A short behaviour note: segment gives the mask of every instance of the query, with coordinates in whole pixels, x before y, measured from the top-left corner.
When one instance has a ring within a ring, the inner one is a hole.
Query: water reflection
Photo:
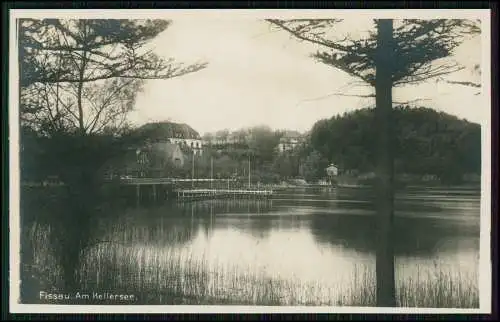
[[[92,225],[92,240],[109,242],[90,249],[85,264],[87,284],[99,288],[125,288],[129,285],[137,285],[141,290],[151,286],[159,291],[171,288],[174,281],[178,290],[187,287],[187,281],[196,276],[197,283],[189,284],[190,291],[203,286],[205,296],[217,296],[243,283],[249,287],[245,290],[255,295],[253,288],[271,279],[287,285],[288,291],[307,301],[317,297],[330,300],[344,296],[348,290],[358,287],[357,272],[374,273],[375,220],[372,191],[365,189],[302,188],[279,191],[271,200],[213,200],[186,202],[174,202],[159,207],[133,208],[122,210],[112,215],[95,218]],[[402,281],[419,280],[423,271],[433,272],[438,262],[447,272],[456,271],[474,276],[477,272],[479,248],[479,192],[466,190],[410,189],[396,194],[395,236],[394,241],[398,278]],[[107,270],[115,284],[104,283]]]
[[[375,251],[375,217],[370,192],[359,189],[344,190],[320,188],[300,191],[288,190],[279,194],[272,200],[213,200],[178,203],[156,208],[139,208],[131,209],[121,216],[99,224],[104,231],[111,229],[111,235],[118,237],[123,242],[157,243],[167,245],[175,243],[185,244],[194,239],[200,228],[208,238],[219,231],[234,230],[251,235],[257,239],[267,238],[272,233],[277,234],[288,231],[309,232],[318,244],[330,244],[369,254]],[[411,192],[406,194],[399,194],[396,201],[395,236],[394,244],[396,255],[434,256],[439,252],[458,252],[467,249],[479,249],[479,197],[469,192],[468,197],[456,198],[448,193],[444,195],[435,194],[433,200],[431,192],[418,193]],[[227,241],[236,247],[238,241]]]
[[[472,226],[456,225],[442,219],[414,218],[401,218],[395,218],[394,226],[394,250],[396,256],[401,255],[435,256],[438,251],[457,252],[466,248],[479,249],[479,226]],[[318,242],[344,246],[360,252],[371,253],[375,252],[376,239],[375,232],[375,219],[373,215],[358,216],[346,215],[318,215],[312,216],[311,225],[311,231]]]

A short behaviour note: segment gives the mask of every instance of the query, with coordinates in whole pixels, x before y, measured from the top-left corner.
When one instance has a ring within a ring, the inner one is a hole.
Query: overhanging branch
[[[315,35],[306,35],[300,28],[294,29],[291,27],[287,26],[287,20],[271,19],[266,19],[266,21],[288,32],[298,39],[306,41],[330,48],[345,52],[348,51],[348,47],[347,47],[335,42],[320,38]],[[335,23],[335,19],[331,21]]]
[[[446,80],[447,83],[452,84],[462,85],[465,86],[477,88],[481,88],[481,84],[468,81],[460,81]]]

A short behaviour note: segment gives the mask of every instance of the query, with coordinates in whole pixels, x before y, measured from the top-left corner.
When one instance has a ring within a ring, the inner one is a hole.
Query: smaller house
[[[184,166],[185,160],[185,156],[181,149],[179,145],[167,142],[158,142],[151,145],[151,150],[158,156],[164,160],[172,164],[176,167],[180,167]]]
[[[338,167],[332,163],[326,169],[327,176],[331,178],[332,177],[334,177],[338,175]]]
[[[178,145],[168,142],[162,141],[164,142],[146,142],[144,145],[136,147],[130,147],[122,157],[119,163],[115,162],[114,167],[117,171],[127,175],[142,177],[157,176],[164,176],[171,172],[183,167],[186,161],[186,156]]]

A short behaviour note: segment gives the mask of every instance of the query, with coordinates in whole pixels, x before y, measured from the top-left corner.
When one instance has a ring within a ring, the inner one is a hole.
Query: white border
[[[398,9],[390,10],[287,10],[240,10],[200,9],[180,10],[154,9],[65,10],[13,9],[10,12],[10,54],[9,120],[10,130],[9,134],[10,212],[10,313],[17,313],[401,313],[421,313],[458,314],[491,313],[491,268],[490,245],[491,209],[491,181],[490,177],[491,163],[491,113],[482,128],[482,174],[481,217],[480,266],[480,309],[388,308],[358,307],[307,307],[297,306],[293,307],[245,306],[207,306],[119,305],[113,306],[91,305],[38,305],[18,304],[19,292],[19,250],[20,243],[19,202],[19,165],[18,82],[19,78],[17,56],[16,18],[63,18],[69,16],[73,18],[127,18],[131,19],[146,18],[189,19],[254,19],[277,18],[330,18],[334,17],[353,18],[360,16],[378,18],[455,18],[482,19],[482,95],[485,105],[491,106],[490,96],[491,88],[490,9],[451,10],[445,9],[434,10],[426,9],[402,10]]]

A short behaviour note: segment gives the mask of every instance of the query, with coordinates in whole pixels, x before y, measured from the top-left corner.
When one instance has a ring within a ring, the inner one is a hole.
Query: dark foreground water
[[[375,305],[375,220],[371,194],[368,190],[357,188],[296,188],[277,192],[272,200],[254,200],[200,201],[122,210],[115,216],[94,218],[88,245],[82,253],[79,267],[81,290],[79,295],[72,293],[68,297],[79,296],[82,301],[103,301],[93,293],[119,295],[135,295],[127,304],[192,304]],[[480,216],[480,191],[473,188],[408,188],[396,195],[395,246],[398,306],[453,307],[479,307],[478,279]],[[56,294],[64,293],[57,288],[61,281],[57,260],[48,241],[51,225],[36,223],[27,223],[23,233],[30,236],[33,259],[32,270],[37,278],[45,281],[45,292]],[[37,298],[38,303],[54,303],[45,298]]]

